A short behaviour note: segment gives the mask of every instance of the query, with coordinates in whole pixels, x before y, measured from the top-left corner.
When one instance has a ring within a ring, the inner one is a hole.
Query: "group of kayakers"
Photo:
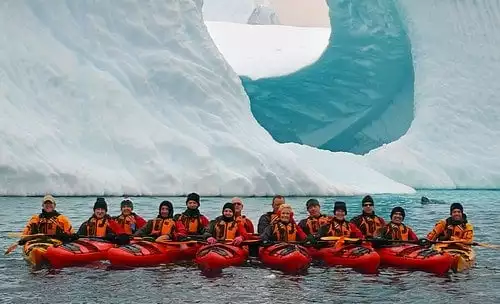
[[[345,202],[338,201],[334,203],[333,216],[322,213],[319,201],[311,198],[305,203],[309,216],[296,224],[292,207],[286,203],[284,196],[276,195],[272,200],[272,211],[262,215],[259,220],[256,234],[252,221],[242,214],[243,202],[241,198],[236,197],[224,205],[220,216],[211,221],[199,212],[200,196],[196,193],[190,193],[186,198],[186,210],[174,216],[173,204],[166,199],[159,204],[158,216],[148,221],[133,212],[133,201],[126,197],[120,204],[121,214],[115,217],[109,215],[105,198],[97,197],[91,217],[83,223],[76,233],[67,217],[56,211],[56,201],[52,195],[45,195],[42,202],[42,212],[32,217],[28,222],[23,232],[24,235],[39,234],[54,235],[63,241],[69,241],[82,237],[98,237],[107,239],[119,245],[129,244],[131,236],[150,237],[157,239],[182,241],[189,238],[204,239],[210,244],[230,239],[234,245],[239,245],[243,240],[260,238],[262,242],[281,242],[304,241],[314,244],[321,238],[327,236],[366,239],[376,238],[389,240],[418,241],[419,239],[412,229],[404,224],[405,210],[399,206],[392,208],[389,223],[375,213],[374,199],[368,194],[361,201],[362,213],[347,221],[347,207]],[[468,221],[461,204],[453,203],[450,207],[450,216],[438,222],[425,239],[432,241],[455,241],[472,242],[474,233],[472,225]]]

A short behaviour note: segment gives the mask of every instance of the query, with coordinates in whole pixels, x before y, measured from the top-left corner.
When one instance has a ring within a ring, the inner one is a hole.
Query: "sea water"
[[[429,273],[381,268],[377,275],[365,275],[346,268],[328,268],[312,266],[306,274],[297,276],[287,275],[255,264],[242,267],[224,269],[220,276],[206,278],[195,266],[188,264],[162,266],[129,270],[109,270],[106,262],[88,267],[67,268],[56,272],[46,270],[32,271],[22,259],[21,249],[0,259],[0,302],[19,303],[96,303],[106,302],[143,303],[328,303],[344,302],[361,303],[375,302],[434,303],[500,303],[500,251],[476,247],[477,259],[476,265],[467,272],[440,277]],[[449,205],[454,202],[462,203],[468,218],[475,228],[475,240],[479,242],[500,244],[499,228],[500,192],[496,191],[420,191],[413,195],[374,195],[376,214],[387,219],[393,206],[404,206],[406,213],[405,223],[414,229],[419,237],[424,237],[432,228],[436,221],[449,216]],[[6,233],[20,231],[31,215],[40,211],[41,197],[2,197],[0,201],[3,211],[0,217],[0,243],[3,249],[16,240],[8,237]],[[68,216],[76,229],[91,215],[95,197],[57,197],[57,210]],[[260,215],[271,209],[271,197],[244,198],[244,213],[251,218],[256,226]],[[343,200],[348,204],[348,219],[361,211],[361,197],[319,197],[323,212],[331,214],[334,201]],[[133,210],[148,220],[157,214],[162,197],[135,197]],[[211,219],[221,214],[222,204],[231,199],[224,197],[202,197],[200,211]],[[305,203],[308,197],[286,197],[287,202],[293,206],[296,220],[306,217]],[[116,216],[119,212],[120,197],[108,197],[109,213]],[[185,197],[171,197],[176,213],[185,209]],[[423,205],[419,202],[421,196],[443,201],[443,203]]]

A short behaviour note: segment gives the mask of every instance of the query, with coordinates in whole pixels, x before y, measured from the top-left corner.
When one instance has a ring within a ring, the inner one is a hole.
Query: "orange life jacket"
[[[231,240],[235,238],[237,236],[238,232],[238,222],[236,221],[226,222],[223,220],[219,220],[215,225],[214,237],[218,240],[231,239]]]
[[[472,241],[473,237],[473,229],[472,225],[467,222],[465,219],[463,223],[457,225],[453,225],[451,217],[449,217],[438,222],[435,226],[433,230],[428,234],[427,238],[431,240],[441,239],[442,240],[457,240],[464,239],[462,240]]]
[[[296,241],[297,237],[296,236],[297,230],[294,223],[293,225],[292,223],[285,224],[280,221],[279,221],[273,224],[273,237],[277,240],[275,241],[290,242]]]
[[[330,222],[329,230],[328,231],[327,236],[334,236],[339,237],[343,236],[348,237],[351,235],[351,230],[348,221],[338,222],[337,220],[333,219]]]
[[[159,218],[157,218],[153,220],[152,226],[151,235],[167,235],[172,236],[172,234],[175,230],[175,221],[171,218],[165,219]]]
[[[329,223],[330,219],[328,216],[324,215],[320,215],[317,219],[311,216],[308,217],[306,222],[306,226],[308,230],[309,234],[314,234],[318,233],[320,227],[324,225]]]
[[[245,229],[246,229],[248,233],[250,229],[248,222],[248,221],[252,221],[245,216],[246,215],[240,215],[235,218],[236,221],[243,224]],[[253,228],[253,225],[252,226]]]
[[[106,235],[108,224],[108,218],[98,219],[93,216],[87,221],[86,226],[86,236],[103,237],[107,236]]]
[[[43,214],[35,215],[31,218],[24,230],[23,234],[39,234],[55,235],[61,233],[73,233],[72,228],[67,219],[62,215],[56,212],[55,215],[48,218],[43,216]],[[69,231],[63,231],[65,230],[65,226],[69,227]]]
[[[202,226],[201,221],[201,216],[195,217],[190,217],[183,214],[179,217],[179,219],[183,224],[185,227],[188,234],[198,234],[199,230]]]
[[[132,234],[137,230],[136,225],[136,220],[134,215],[133,214],[126,216],[125,217],[122,213],[120,216],[114,218],[117,223],[122,227],[125,233],[130,235]]]
[[[382,230],[381,236],[384,238],[394,240],[399,240],[408,241],[409,239],[409,228],[407,227],[403,224],[398,225],[391,222],[391,223],[387,224]]]
[[[371,216],[360,215],[359,218],[359,222],[357,223],[356,224],[362,233],[365,237],[373,237],[378,230],[382,228],[383,228],[384,224],[380,219],[378,216],[370,217]]]

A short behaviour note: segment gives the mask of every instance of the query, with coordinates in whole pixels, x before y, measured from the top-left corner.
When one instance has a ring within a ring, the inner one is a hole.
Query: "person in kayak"
[[[474,233],[473,225],[468,222],[467,217],[465,213],[463,213],[463,206],[459,203],[453,203],[450,207],[450,217],[440,220],[435,226],[431,232],[427,235],[427,239],[433,241],[439,240],[440,241],[462,241],[466,243],[469,243],[473,241]]]
[[[128,235],[132,235],[146,224],[146,220],[140,216],[133,212],[133,202],[130,198],[126,198],[120,203],[121,214],[113,218],[122,228]]]
[[[172,203],[167,200],[160,202],[159,209],[159,213],[156,218],[148,221],[146,225],[139,230],[134,233],[135,236],[146,236],[153,237],[157,239],[161,237],[162,240],[172,240],[179,241],[187,236],[187,232],[182,222],[180,221],[174,221],[173,216],[174,209]]]
[[[403,224],[405,216],[405,211],[402,207],[398,206],[392,209],[391,214],[391,222],[387,224],[376,233],[377,237],[390,240],[414,241],[418,241],[418,238],[411,228]]]
[[[254,226],[252,222],[249,218],[242,214],[243,207],[243,203],[242,199],[238,197],[234,197],[231,201],[234,206],[235,216],[237,221],[241,221],[242,222],[247,233],[252,234],[254,233]]]
[[[77,233],[79,236],[88,237],[97,237],[106,239],[119,245],[125,245],[130,243],[130,237],[124,231],[120,225],[107,214],[108,209],[107,207],[107,203],[103,197],[98,197],[93,208],[93,215],[81,225]]]
[[[42,212],[39,214],[33,215],[26,225],[23,231],[23,235],[44,234],[54,236],[62,241],[71,241],[77,238],[71,223],[69,219],[55,210],[56,202],[53,196],[48,194],[43,197],[42,204]]]
[[[174,218],[175,221],[181,221],[184,226],[186,230],[188,235],[203,235],[206,231],[209,225],[209,221],[207,217],[201,214],[199,210],[200,204],[200,196],[196,193],[189,193],[186,199],[186,203],[187,209],[181,214],[177,214]]]
[[[247,231],[245,230],[243,222],[236,220],[234,215],[235,213],[235,208],[234,204],[229,202],[223,205],[222,211],[222,215],[210,222],[210,226],[206,235],[207,242],[210,244],[214,244],[218,241],[232,240],[232,244],[237,246],[241,244],[241,242],[247,238]]]
[[[356,238],[363,239],[364,237],[361,231],[357,227],[356,225],[345,220],[345,216],[347,215],[347,210],[345,202],[339,201],[334,203],[334,215],[329,222],[321,227],[320,228],[318,233],[319,237],[331,236],[338,237],[344,236],[345,237]]]
[[[268,212],[262,215],[259,219],[257,233],[262,234],[267,227],[272,223],[278,219],[278,217],[277,213],[281,205],[285,204],[285,197],[284,197],[280,195],[273,196],[272,203],[273,212]]]
[[[366,238],[370,238],[374,236],[379,229],[383,228],[386,224],[383,218],[376,215],[374,209],[374,200],[369,194],[362,199],[362,214],[359,215],[351,219],[350,222],[354,224],[362,233]]]
[[[311,235],[315,235],[319,232],[319,228],[324,225],[328,223],[331,219],[326,215],[321,213],[321,207],[319,201],[316,199],[309,199],[306,203],[306,208],[310,215],[305,219],[301,220],[298,224],[303,231],[309,236]]]
[[[277,212],[277,219],[272,223],[266,227],[264,231],[260,235],[261,240],[266,243],[275,241],[282,242],[288,242],[301,241],[306,240],[307,236],[302,230],[295,222],[293,215],[293,210],[290,205],[286,204],[281,204]]]

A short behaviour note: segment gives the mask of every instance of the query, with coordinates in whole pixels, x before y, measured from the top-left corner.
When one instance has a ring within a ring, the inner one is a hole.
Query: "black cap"
[[[223,213],[225,209],[230,209],[231,211],[232,209],[233,215],[235,211],[234,207],[234,204],[230,202],[226,202],[228,203],[225,203],[222,209],[222,213]]]
[[[340,201],[336,201],[334,204],[334,212],[335,214],[336,210],[344,210],[344,211],[347,216],[347,210],[345,202]]]
[[[104,209],[106,212],[108,211],[107,204],[104,198],[102,197],[98,197],[94,205],[93,210],[100,208]]]
[[[361,200],[362,205],[367,202],[370,202],[374,204],[373,198],[369,195],[366,195],[362,200],[362,202]]]
[[[121,208],[126,207],[124,206],[128,206],[133,209],[133,203],[131,199],[129,198],[125,198],[127,199],[122,200],[120,207]]]
[[[309,199],[306,203],[306,209],[308,209],[313,206],[320,206],[320,204],[318,200],[316,199]]]
[[[191,200],[197,202],[199,207],[200,203],[200,196],[196,193],[191,193],[187,195],[186,200],[186,204]]]
[[[402,207],[399,206],[395,207],[394,207],[391,212],[391,215],[390,216],[392,220],[392,217],[396,212],[400,212],[402,214],[403,220],[405,217],[405,211]]]

